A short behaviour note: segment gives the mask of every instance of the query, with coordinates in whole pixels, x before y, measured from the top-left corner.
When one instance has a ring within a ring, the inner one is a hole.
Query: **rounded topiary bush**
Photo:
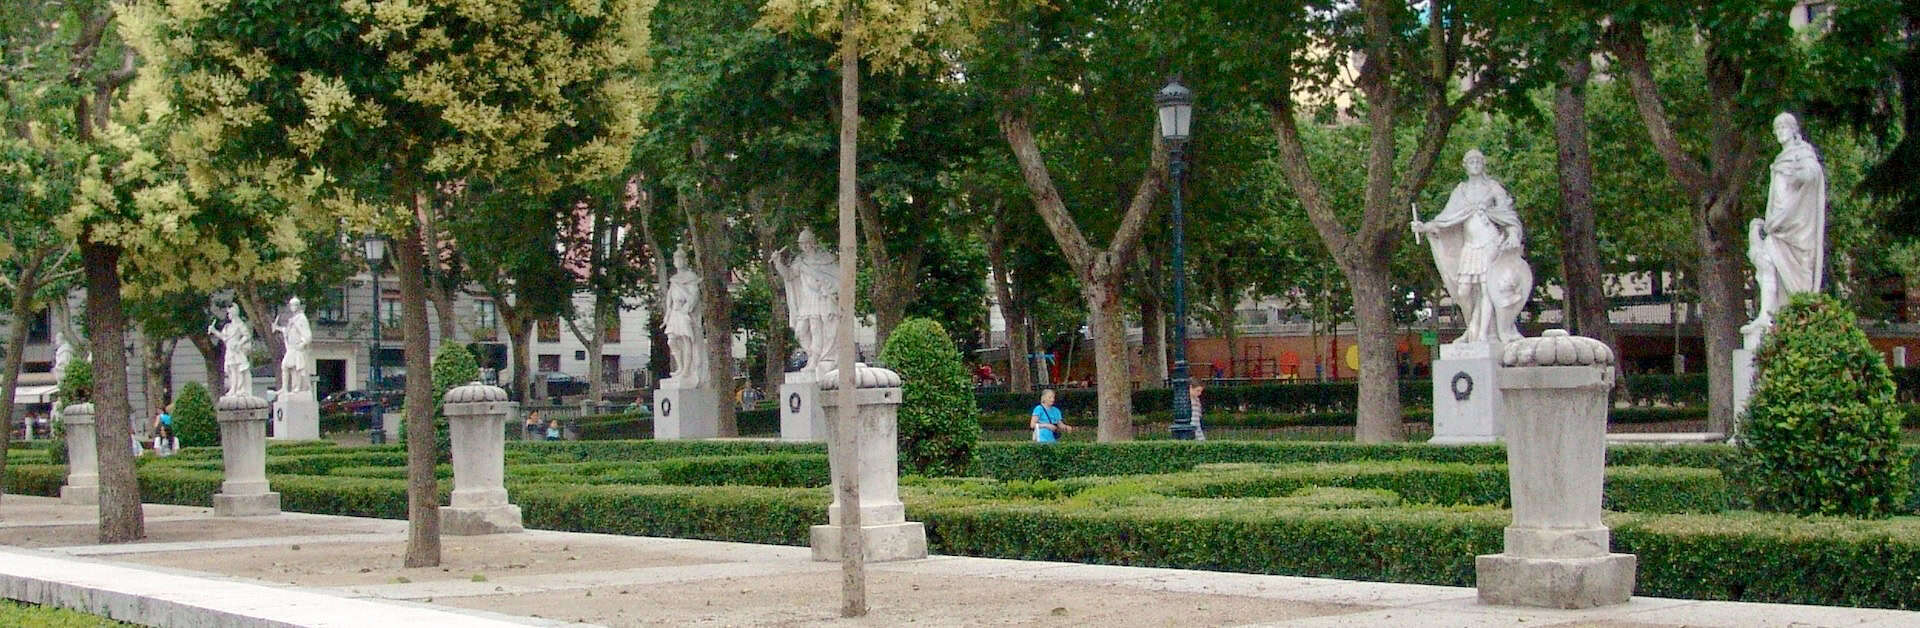
[[[968,468],[979,433],[978,411],[964,364],[954,344],[939,323],[926,318],[909,318],[894,329],[880,355],[881,362],[903,378],[903,399],[898,416],[899,453],[902,472],[926,475],[959,475]]]
[[[1895,389],[1888,367],[1857,326],[1855,314],[1830,296],[1798,293],[1774,316],[1774,326],[1756,355],[1756,386],[1739,430],[1741,461],[1735,472],[1758,509],[1797,513],[1882,517],[1904,510],[1911,483],[1907,459],[1900,454],[1901,413],[1895,401]]]
[[[219,430],[212,397],[207,387],[199,382],[189,382],[183,386],[173,405],[174,431],[181,447],[215,446],[219,444]]]

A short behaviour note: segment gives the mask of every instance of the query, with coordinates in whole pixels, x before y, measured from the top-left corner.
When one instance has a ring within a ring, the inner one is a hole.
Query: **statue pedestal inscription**
[[[275,440],[315,440],[320,438],[318,403],[312,389],[282,393],[276,398],[277,411],[274,417],[275,422],[273,431]]]
[[[681,388],[678,379],[672,377],[661,379],[654,393],[654,439],[659,440],[698,439],[714,438],[718,436],[717,414],[719,399],[716,391],[710,387]]]
[[[1501,419],[1502,395],[1498,380],[1501,344],[1488,342],[1446,344],[1439,347],[1440,359],[1433,363],[1433,388],[1434,434],[1429,443],[1447,445],[1497,443],[1503,435],[1503,423]]]
[[[786,374],[786,381],[779,389],[780,418],[780,438],[784,441],[807,442],[826,442],[829,437],[825,416],[820,403],[821,389],[812,375],[804,371]]]

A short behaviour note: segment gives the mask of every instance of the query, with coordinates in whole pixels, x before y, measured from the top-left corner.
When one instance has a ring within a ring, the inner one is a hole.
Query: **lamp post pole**
[[[370,236],[364,242],[370,278],[371,292],[371,321],[372,342],[370,347],[369,374],[367,394],[372,403],[370,407],[370,430],[369,439],[371,444],[384,444],[386,440],[384,426],[384,408],[376,392],[381,379],[379,355],[381,346],[381,300],[379,264],[384,256],[384,242],[375,236]]]
[[[1193,440],[1197,432],[1193,419],[1189,385],[1190,375],[1187,357],[1187,313],[1184,226],[1184,212],[1181,185],[1184,174],[1184,147],[1188,138],[1191,119],[1192,94],[1176,77],[1155,96],[1161,134],[1168,147],[1170,160],[1169,177],[1172,207],[1171,221],[1174,318],[1173,365],[1169,383],[1172,395],[1172,416],[1171,435],[1177,440]]]

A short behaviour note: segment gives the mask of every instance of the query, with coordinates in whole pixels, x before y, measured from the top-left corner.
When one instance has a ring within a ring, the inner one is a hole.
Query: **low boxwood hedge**
[[[1293,463],[1409,460],[1414,461],[1504,465],[1506,453],[1502,445],[1435,446],[1418,443],[1365,444],[1346,442],[1296,441],[1209,441],[1202,443],[1174,441],[1140,441],[1120,443],[1063,442],[1048,445],[1020,442],[981,443],[969,475],[1008,479],[1060,478],[1095,475],[1126,475],[1185,471],[1206,463]],[[1669,466],[1721,469],[1732,460],[1733,448],[1722,445],[1663,446],[1659,445],[1628,445],[1608,447],[1609,466]]]

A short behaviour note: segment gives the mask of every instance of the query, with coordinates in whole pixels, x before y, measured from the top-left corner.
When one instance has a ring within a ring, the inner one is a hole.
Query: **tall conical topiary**
[[[212,397],[206,386],[198,382],[190,382],[184,385],[173,406],[174,431],[181,447],[212,446],[219,444],[220,435]]]
[[[880,355],[882,365],[899,373],[903,381],[903,401],[899,409],[898,430],[900,464],[903,472],[927,475],[955,475],[964,473],[970,464],[974,447],[979,437],[978,411],[965,367],[955,346],[940,323],[924,318],[908,318],[894,329]]]
[[[1774,328],[1756,355],[1757,383],[1738,435],[1742,456],[1736,473],[1759,509],[1794,513],[1883,517],[1904,511],[1911,486],[1907,458],[1900,453],[1901,415],[1895,401],[1895,387],[1887,365],[1857,326],[1855,314],[1830,296],[1798,293],[1774,317]]]

